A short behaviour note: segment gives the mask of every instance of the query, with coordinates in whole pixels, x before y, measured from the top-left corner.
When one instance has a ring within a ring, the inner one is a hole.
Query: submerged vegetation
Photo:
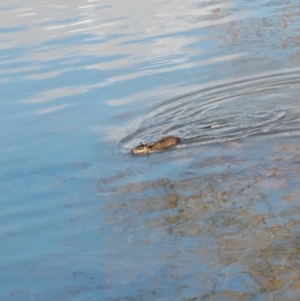
[[[118,227],[120,233],[127,233],[139,252],[145,246],[159,251],[144,254],[144,264],[148,261],[161,261],[164,268],[164,274],[172,280],[171,286],[183,291],[191,289],[194,293],[189,300],[253,300],[259,296],[265,300],[291,300],[299,296],[300,282],[299,274],[300,238],[299,234],[300,162],[300,147],[296,145],[288,145],[288,138],[283,146],[277,146],[272,149],[268,147],[260,151],[260,157],[255,159],[252,155],[256,154],[255,147],[262,147],[264,143],[252,147],[252,154],[244,149],[228,151],[225,155],[214,158],[213,154],[205,159],[190,164],[188,171],[173,173],[168,177],[150,181],[133,181],[124,185],[119,182],[120,178],[116,177],[104,185],[101,180],[96,188],[109,195],[106,205],[107,223],[114,227]],[[155,275],[148,275],[150,282],[155,281]],[[198,283],[199,292],[195,293],[195,282]],[[202,172],[209,167],[210,173]]]

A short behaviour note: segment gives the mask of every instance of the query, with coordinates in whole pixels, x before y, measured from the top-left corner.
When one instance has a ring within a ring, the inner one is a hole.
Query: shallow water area
[[[132,180],[125,185],[116,177],[111,179],[109,188],[100,181],[98,190],[107,192],[108,202],[106,206],[107,221],[114,227],[118,238],[124,237],[124,232],[128,235],[123,252],[132,254],[135,270],[126,271],[134,278],[131,282],[140,287],[137,281],[141,275],[148,275],[146,287],[157,287],[162,299],[168,290],[177,300],[188,296],[202,300],[247,300],[252,299],[281,300],[282,296],[290,301],[298,298],[298,286],[299,226],[299,208],[297,204],[299,193],[299,170],[300,149],[293,139],[285,139],[232,142],[201,148],[202,154],[197,154],[192,151],[178,150],[173,153],[164,154],[158,159],[148,158],[151,168],[139,170],[138,174],[128,175]],[[161,164],[165,164],[165,174],[157,177],[157,170]],[[120,197],[118,202],[112,202],[118,193]],[[145,180],[150,174],[153,180]],[[137,299],[144,297],[141,291]],[[171,159],[173,168],[169,167]],[[114,268],[118,269],[119,263]]]
[[[142,1],[136,2],[81,0],[70,3],[58,1],[14,1],[0,3],[0,58],[0,113],[0,205],[0,233],[1,247],[0,300],[279,300],[300,300],[299,254],[300,120],[299,98],[300,92],[300,49],[299,22],[300,6],[297,1],[282,2],[260,0],[254,1]],[[169,134],[180,137],[182,143],[170,149],[137,156],[131,154],[130,149],[141,143],[152,143]]]

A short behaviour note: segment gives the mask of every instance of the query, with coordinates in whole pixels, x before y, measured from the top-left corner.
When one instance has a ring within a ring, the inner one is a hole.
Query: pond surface
[[[3,0],[0,6],[0,98],[0,165],[0,241],[0,300],[182,300],[190,301],[253,300],[300,300],[300,144],[300,43],[299,24],[300,6],[298,1],[219,1],[105,1],[89,0],[67,1]],[[130,155],[130,149],[141,142],[152,142],[169,135],[179,136],[183,143],[169,150],[138,156]]]

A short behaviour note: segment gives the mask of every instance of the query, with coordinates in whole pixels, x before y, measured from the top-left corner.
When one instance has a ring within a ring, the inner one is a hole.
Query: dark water
[[[0,4],[0,100],[0,165],[0,241],[1,267],[0,278],[0,300],[256,300],[300,300],[299,180],[300,167],[299,124],[300,66],[299,3],[295,1],[144,1],[134,2],[83,0],[67,3],[59,1],[29,1],[25,3],[15,0]],[[183,142],[173,149],[144,156],[133,156],[128,151],[140,142],[153,142],[166,135],[178,135]]]

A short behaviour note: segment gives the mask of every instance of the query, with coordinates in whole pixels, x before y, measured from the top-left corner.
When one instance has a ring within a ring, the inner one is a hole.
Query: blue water
[[[135,2],[84,0],[70,3],[38,1],[5,1],[0,4],[0,167],[0,241],[0,300],[299,300],[298,254],[299,246],[299,119],[300,66],[299,61],[300,40],[298,24],[300,6],[297,1],[282,2],[270,1],[143,1]],[[130,149],[142,141],[151,143],[166,135],[178,135],[183,142],[173,149],[144,156],[131,156]]]

